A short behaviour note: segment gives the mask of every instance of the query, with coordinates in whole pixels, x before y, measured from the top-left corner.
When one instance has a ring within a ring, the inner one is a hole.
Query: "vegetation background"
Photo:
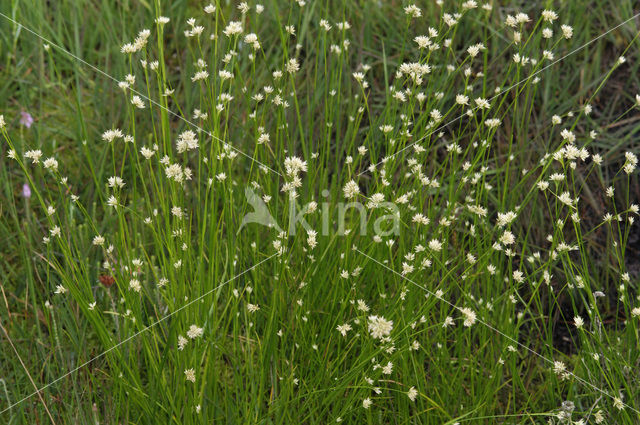
[[[461,324],[450,333],[440,330],[448,309],[423,306],[424,294],[383,267],[350,250],[358,238],[321,240],[313,263],[305,259],[308,252],[299,246],[288,262],[267,261],[170,323],[163,323],[58,382],[0,415],[0,422],[11,424],[58,423],[331,423],[341,418],[345,423],[546,423],[569,400],[576,405],[573,418],[593,422],[596,410],[605,412],[608,423],[637,423],[640,416],[631,409],[617,411],[609,397],[573,379],[559,380],[544,361],[522,349],[508,358],[510,342],[477,323],[470,334]],[[38,171],[32,176],[42,193],[56,193],[57,208],[65,211],[64,229],[85,242],[69,252],[41,243],[50,226],[43,205],[22,195],[26,177],[18,163],[7,158],[9,146],[2,140],[0,167],[0,411],[108,349],[108,334],[121,341],[141,329],[136,323],[97,327],[78,304],[59,305],[54,290],[62,280],[49,265],[87,264],[87,284],[113,316],[128,323],[113,291],[109,294],[98,281],[103,254],[90,246],[97,229],[151,263],[163,255],[162,242],[134,222],[124,231],[120,215],[107,212],[105,182],[123,158],[100,138],[105,130],[132,122],[133,114],[116,83],[102,73],[122,79],[134,69],[120,48],[161,15],[170,17],[163,38],[167,82],[177,90],[171,105],[187,112],[204,106],[199,86],[191,84],[199,47],[183,37],[190,17],[202,18],[204,3],[185,0],[3,0],[0,7],[0,71],[0,114],[4,114],[16,150],[40,149],[55,157],[96,228],[62,203],[61,188]],[[619,175],[627,151],[640,153],[640,110],[633,107],[640,89],[637,35],[640,22],[638,17],[543,72],[536,89],[517,111],[507,109],[493,140],[495,158],[513,155],[505,178],[496,183],[500,193],[514,194],[510,200],[488,198],[492,216],[520,203],[528,195],[518,171],[536,168],[538,159],[555,148],[550,116],[575,111],[589,101],[594,111],[572,128],[578,133],[598,132],[588,146],[605,157],[594,184],[587,166],[579,166],[572,183],[580,188],[580,218],[589,231],[580,244],[588,260],[579,266],[607,297],[598,305],[602,323],[580,336],[573,325],[574,315],[588,316],[579,296],[527,293],[522,301],[529,320],[513,324],[514,310],[500,310],[507,302],[503,279],[484,277],[459,289],[451,300],[470,294],[493,301],[499,310],[482,317],[514,339],[546,357],[566,363],[575,374],[616,397],[621,389],[629,406],[640,410],[638,387],[638,326],[627,326],[633,304],[617,301],[621,272],[630,273],[627,300],[634,300],[640,277],[640,233],[632,227],[623,235],[624,249],[614,250],[616,238],[599,225],[612,204],[604,189],[615,185],[614,203],[621,211],[640,199],[640,179]],[[387,140],[382,137],[362,137],[347,124],[359,103],[332,104],[328,93],[341,80],[345,99],[361,91],[351,75],[362,62],[370,65],[368,115],[389,117],[389,87],[396,68],[411,57],[411,40],[439,22],[442,11],[433,1],[418,1],[423,17],[407,23],[403,1],[310,1],[302,8],[292,2],[266,0],[261,18],[253,22],[264,52],[258,66],[242,60],[234,65],[235,80],[245,78],[250,90],[272,84],[271,71],[282,68],[287,55],[299,55],[301,70],[295,75],[299,103],[288,116],[261,112],[269,128],[288,123],[292,135],[274,141],[274,155],[259,155],[260,160],[283,173],[284,158],[296,153],[310,163],[302,192],[305,201],[320,200],[321,189],[328,188],[333,199],[341,198],[344,184],[357,174],[345,161],[362,139],[382,159]],[[172,200],[179,199],[194,212],[192,230],[210,243],[184,261],[191,271],[179,276],[190,282],[208,281],[201,289],[185,286],[163,301],[161,295],[130,309],[147,325],[195,297],[270,257],[275,235],[253,226],[240,235],[234,234],[247,208],[242,189],[260,174],[260,185],[275,197],[283,181],[257,173],[251,162],[241,157],[235,170],[220,168],[232,180],[199,211],[200,196],[187,201],[169,188],[137,199],[147,215],[154,206],[168,212]],[[640,11],[634,0],[516,1],[492,1],[491,13],[466,15],[456,26],[453,50],[463,52],[473,43],[484,42],[486,85],[506,87],[518,80],[507,73],[513,58],[504,21],[507,15],[525,12],[536,22],[542,9],[552,9],[575,30],[570,45],[562,45],[555,58],[586,43]],[[352,301],[364,298],[374,314],[393,318],[397,355],[391,359],[373,342],[341,337],[335,327],[355,317],[366,324],[368,314],[356,313]],[[251,95],[243,96],[238,83],[233,111],[221,125],[206,128],[244,153],[254,154],[257,130],[250,126]],[[555,219],[552,208],[526,208],[514,228],[528,255],[540,249]],[[317,24],[320,19],[351,24],[349,49],[339,65],[320,58],[328,50]],[[419,240],[404,229],[396,250],[382,246],[363,250],[398,271],[406,248]],[[202,344],[190,354],[175,351],[176,338],[194,323],[206,328]],[[151,145],[161,124],[141,120],[136,133],[141,145]],[[218,2],[221,15],[218,32],[239,13],[235,2]],[[459,85],[434,72],[433,91],[440,87],[450,99]],[[52,47],[5,17],[13,19],[100,70],[91,67]],[[455,123],[446,134],[466,147],[474,137]],[[151,185],[128,166],[121,170],[128,187]],[[424,282],[447,277],[441,270],[411,276],[412,281],[436,288]],[[173,139],[188,126],[171,116],[165,117]],[[394,375],[385,378],[372,364],[394,361]],[[362,266],[365,271],[347,285],[339,273]],[[184,369],[200,366],[195,385],[185,386]],[[607,360],[602,371],[584,359],[599,351]],[[295,42],[287,42],[283,27],[288,22],[296,27]],[[410,358],[405,347],[420,339],[420,356]],[[382,395],[371,391],[363,377],[375,376]],[[397,194],[403,193],[403,170],[396,168]],[[426,314],[425,330],[412,332],[412,324]],[[416,403],[405,395],[411,386],[419,389]],[[323,152],[320,164],[310,164],[313,151]],[[370,132],[385,121],[361,122]],[[567,270],[555,265],[553,274],[561,281]],[[23,112],[34,118],[29,127],[20,121]],[[360,184],[363,188],[376,186],[366,175]],[[445,8],[458,9],[461,2],[445,1]],[[489,165],[500,175],[504,170],[498,161]],[[275,331],[285,328],[288,336],[279,341]],[[246,303],[261,306],[257,313],[248,312]],[[202,38],[206,56],[215,50]],[[627,62],[611,70],[622,53]],[[369,396],[374,405],[364,410],[362,403]],[[198,233],[199,225],[219,230]],[[167,246],[167,259],[179,251]],[[240,302],[231,294],[240,288]],[[133,242],[115,235],[132,235]],[[472,247],[460,244],[460,253]]]

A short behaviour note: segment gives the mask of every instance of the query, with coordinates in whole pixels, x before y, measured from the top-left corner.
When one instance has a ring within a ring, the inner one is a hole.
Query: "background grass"
[[[36,395],[1,415],[4,423],[47,423],[46,405],[55,423],[328,423],[340,417],[346,423],[542,423],[568,399],[576,404],[576,416],[591,420],[600,408],[611,423],[635,423],[639,417],[630,410],[617,411],[609,398],[575,380],[560,381],[545,362],[521,349],[515,355],[506,348],[514,343],[477,324],[472,331],[442,329],[442,320],[456,312],[350,248],[354,245],[398,271],[405,253],[432,236],[404,229],[393,248],[355,236],[323,238],[310,261],[301,235],[293,239],[286,261],[267,261],[187,310],[44,390],[42,402]],[[274,195],[273,209],[283,219],[286,202],[275,197],[284,180],[256,170],[257,165],[246,158],[195,169],[197,182],[224,170],[230,177],[209,196],[201,183],[183,192],[128,161],[135,153],[102,142],[100,134],[113,126],[135,126],[136,144],[170,143],[189,126],[165,113],[136,119],[116,83],[57,49],[45,50],[43,41],[0,16],[0,112],[7,118],[16,150],[40,149],[55,156],[87,211],[84,215],[65,200],[64,189],[38,168],[33,173],[34,189],[49,195],[72,236],[69,251],[40,241],[50,226],[41,204],[19,195],[27,178],[3,145],[0,167],[0,320],[26,367],[22,366],[4,334],[0,358],[0,410],[34,392],[26,368],[38,387],[48,384],[138,330],[270,256],[273,234],[255,226],[235,234],[247,208],[242,189],[256,179],[265,193]],[[484,164],[496,172],[486,178],[497,190],[479,201],[491,206],[490,215],[525,204],[512,230],[518,235],[522,256],[515,263],[497,259],[502,274],[461,280],[464,268],[445,264],[446,254],[434,261],[436,268],[410,277],[430,290],[448,287],[451,301],[460,305],[481,300],[483,318],[512,338],[551,359],[564,361],[577,376],[612,394],[624,390],[624,402],[637,409],[637,326],[627,326],[633,304],[619,301],[620,272],[632,274],[626,300],[634,300],[639,271],[640,239],[632,226],[616,236],[604,226],[580,236],[581,253],[549,268],[562,289],[557,292],[515,287],[502,281],[534,252],[542,249],[559,211],[552,201],[539,208],[528,193],[537,176],[522,177],[522,171],[535,169],[541,156],[557,148],[559,130],[550,125],[551,114],[564,115],[589,101],[594,111],[574,124],[575,133],[599,132],[588,148],[601,153],[606,163],[595,171],[580,163],[570,182],[581,190],[580,216],[587,230],[599,225],[611,205],[602,188],[615,185],[615,203],[621,212],[640,198],[637,173],[628,178],[619,174],[625,151],[640,151],[638,111],[633,108],[638,87],[637,19],[543,72],[540,83],[504,97],[503,121]],[[369,164],[346,165],[344,158],[364,143],[377,160],[392,152],[376,127],[400,117],[390,105],[394,71],[404,61],[416,60],[411,40],[437,23],[442,10],[432,2],[418,2],[425,17],[408,24],[400,2],[325,1],[300,6],[266,1],[264,14],[247,19],[263,46],[260,62],[236,61],[233,112],[206,129],[284,174],[283,158],[295,154],[310,162],[300,201],[322,201],[321,190],[329,188],[331,199],[340,199],[343,185]],[[202,16],[201,5],[187,1],[11,1],[0,4],[0,11],[119,80],[134,68],[119,48],[160,14],[171,17],[163,38],[167,83],[177,91],[167,105],[185,112],[213,106],[191,80],[198,56],[220,60],[225,50],[203,37],[202,50],[183,36],[189,16]],[[542,8],[552,8],[575,29],[572,41],[556,50],[556,58],[639,12],[633,1],[495,2],[491,13],[470,13],[456,26],[452,51],[463,52],[472,43],[483,42],[486,94],[496,85],[514,81],[509,36],[503,25],[506,15],[524,11],[536,20]],[[155,281],[179,257],[185,266],[169,280],[177,286],[142,301],[133,299],[120,283],[107,292],[98,282],[105,254],[90,246],[97,232],[112,236],[123,262],[143,256]],[[273,154],[256,150],[257,125],[252,124],[250,96],[241,96],[243,84],[252,92],[272,82],[271,72],[295,54],[302,62],[294,84],[282,84],[285,92],[295,89],[298,102],[286,114],[263,107],[258,119],[273,132]],[[466,194],[457,190],[458,174],[463,159],[449,157],[441,140],[430,140],[426,169],[442,173],[442,200],[462,204]],[[572,324],[574,314],[588,315],[589,296],[571,293],[564,285],[580,274],[606,293],[588,336],[577,333]],[[119,170],[134,194],[127,200],[140,219],[127,219],[106,207],[105,179]],[[158,218],[158,233],[143,226],[142,219],[156,208],[165,213],[176,203],[189,209],[188,239],[164,240],[179,224]],[[351,22],[349,51],[336,61],[327,52],[330,44],[317,26],[320,19]],[[92,320],[82,303],[59,303],[53,293],[57,285],[78,281],[78,294],[93,294],[107,314]],[[394,319],[395,355],[366,337],[366,320],[371,313]],[[357,127],[349,119],[361,104],[361,89],[351,76],[360,62],[370,64],[368,108]],[[435,71],[428,90],[442,92],[450,104],[464,81]],[[489,252],[493,238],[488,233],[476,243],[452,237],[452,252]],[[479,136],[458,122],[445,130],[446,138],[468,148]],[[176,340],[195,322],[206,331],[184,351],[175,350]],[[420,204],[434,222],[452,212],[425,194]],[[400,160],[389,168],[399,195],[415,187],[404,183]],[[366,174],[358,180],[366,195],[385,190],[379,179]],[[234,4],[222,4],[219,30],[240,15]],[[343,338],[334,328],[349,320],[361,337]],[[394,362],[394,375],[383,377],[373,363]],[[196,385],[185,385],[183,370],[198,367]],[[20,111],[29,112],[36,121],[30,129],[19,124]],[[281,26],[288,23],[296,26],[296,38],[289,40]],[[362,266],[361,273],[345,281],[339,273]],[[405,396],[412,385],[421,393],[415,404]],[[205,145],[212,159],[223,150],[219,144]],[[493,253],[479,259],[478,269],[497,260]],[[356,310],[358,298],[372,308],[369,314]],[[411,119],[424,126],[428,118],[415,111]],[[181,242],[194,246],[196,251],[181,255]],[[627,61],[611,72],[614,63],[624,51]],[[247,312],[246,303],[261,305],[256,315]],[[422,347],[413,354],[407,349],[416,339]],[[375,400],[371,409],[361,408],[365,397]],[[518,309],[507,297],[514,294],[521,298]],[[599,353],[606,361],[593,361],[592,353]],[[137,322],[124,316],[129,308]],[[379,396],[370,387],[384,388]]]

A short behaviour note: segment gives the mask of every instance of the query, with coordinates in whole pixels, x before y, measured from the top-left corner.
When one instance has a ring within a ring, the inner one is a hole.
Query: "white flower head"
[[[386,320],[384,317],[380,316],[373,315],[368,317],[368,329],[370,333],[373,338],[380,339],[389,335],[393,327],[393,321]]]

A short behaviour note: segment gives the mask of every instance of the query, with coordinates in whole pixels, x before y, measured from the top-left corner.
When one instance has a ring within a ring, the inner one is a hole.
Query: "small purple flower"
[[[25,126],[25,127],[30,128],[32,125],[34,121],[33,117],[27,112],[25,111],[21,111],[20,125],[21,124]]]
[[[27,199],[31,197],[31,191],[29,185],[26,183],[23,184],[22,192],[22,196]]]

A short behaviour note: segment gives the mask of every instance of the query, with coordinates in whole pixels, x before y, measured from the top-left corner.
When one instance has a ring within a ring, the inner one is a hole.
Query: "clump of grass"
[[[93,133],[82,115],[84,170],[67,169],[64,150],[29,145],[19,133],[16,115],[0,115],[0,128],[7,148],[3,165],[20,168],[27,223],[35,224],[21,240],[25,268],[39,263],[46,274],[28,282],[32,317],[42,317],[34,332],[52,348],[41,378],[40,404],[31,401],[32,387],[12,388],[3,414],[19,422],[49,412],[62,421],[196,423],[224,422],[339,423],[588,422],[634,423],[640,408],[635,380],[637,316],[635,281],[626,269],[626,250],[639,208],[628,187],[637,173],[637,152],[629,149],[610,177],[613,151],[600,149],[598,140],[607,123],[597,121],[594,100],[626,60],[616,56],[580,102],[549,111],[539,107],[556,75],[553,62],[576,49],[572,16],[547,9],[501,15],[492,4],[469,1],[424,6],[365,3],[360,10],[319,4],[206,6],[177,23],[157,1],[147,26],[118,46],[129,71],[116,77],[120,111]],[[385,33],[364,43],[365,16],[386,16],[399,34]],[[605,193],[604,216],[593,224],[587,205],[591,193]],[[56,75],[65,50],[47,44],[45,64]],[[565,325],[574,355],[558,350],[556,327]],[[636,96],[612,122],[622,120],[640,104]],[[21,227],[17,205],[11,204],[14,233]],[[76,389],[70,397],[61,388],[68,379]],[[637,34],[627,41],[623,56],[635,44]],[[590,236],[604,230],[605,244]],[[482,31],[466,36],[477,25]]]

